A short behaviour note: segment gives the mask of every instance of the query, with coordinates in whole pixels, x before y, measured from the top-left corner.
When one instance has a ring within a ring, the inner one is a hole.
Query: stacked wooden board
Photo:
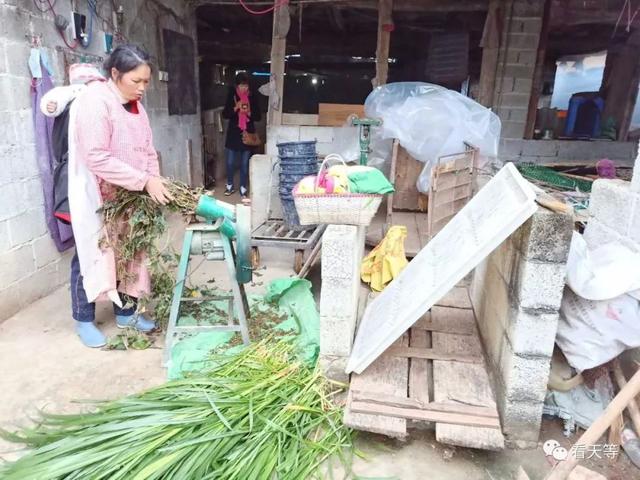
[[[353,428],[403,439],[407,437],[407,428],[426,423],[435,423],[436,439],[443,443],[473,448],[497,450],[505,447],[494,397],[466,287],[456,287],[367,368],[360,374],[353,374],[344,417],[345,424]]]

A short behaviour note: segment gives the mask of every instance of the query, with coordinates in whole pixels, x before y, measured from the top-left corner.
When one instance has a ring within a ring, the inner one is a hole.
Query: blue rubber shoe
[[[76,321],[75,329],[81,340],[84,345],[91,348],[99,348],[105,346],[107,342],[106,338],[99,329],[95,326],[93,322],[84,322]]]
[[[133,328],[141,332],[146,333],[150,332],[156,328],[156,324],[152,321],[147,319],[142,315],[138,314],[134,314],[128,316],[116,315],[116,321],[117,327],[121,329],[128,328]]]

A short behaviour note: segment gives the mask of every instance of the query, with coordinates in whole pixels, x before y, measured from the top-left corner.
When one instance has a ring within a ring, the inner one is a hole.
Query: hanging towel
[[[71,227],[59,221],[54,215],[54,177],[55,159],[51,143],[53,124],[53,118],[46,117],[41,111],[39,107],[42,98],[53,86],[47,67],[41,64],[35,73],[42,76],[39,78],[33,78],[31,90],[32,100],[32,112],[34,127],[36,146],[37,161],[43,185],[45,216],[49,232],[59,252],[65,251],[74,245],[73,235]]]
[[[364,259],[361,266],[361,277],[362,281],[370,285],[373,291],[382,291],[386,285],[396,278],[408,263],[405,254],[404,245],[404,241],[407,235],[407,230],[405,226],[392,226],[387,233],[381,243],[376,246]]]

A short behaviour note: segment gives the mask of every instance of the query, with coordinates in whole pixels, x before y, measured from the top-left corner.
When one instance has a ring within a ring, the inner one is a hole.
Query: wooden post
[[[379,0],[378,17],[378,31],[377,40],[376,63],[376,75],[374,87],[386,84],[388,77],[388,64],[390,44],[391,30],[393,23],[392,16],[393,0]]]
[[[622,141],[626,140],[630,125],[632,115],[638,95],[638,85],[640,78],[640,57],[637,52],[640,47],[640,30],[636,30],[623,44],[614,45],[608,49],[602,84],[600,92],[605,101],[605,105],[602,120],[606,121],[609,117],[614,119],[617,132],[617,140]]]
[[[269,101],[269,108],[267,122],[269,126],[282,125],[284,79],[286,47],[286,38],[290,24],[289,11],[288,5],[283,5],[275,9],[273,20],[272,44],[271,53],[271,63],[270,67],[271,78],[275,78],[277,100],[277,105],[273,105],[271,97]],[[280,0],[274,0],[277,4]]]
[[[619,392],[609,404],[599,418],[595,420],[592,424],[576,442],[575,445],[588,446],[596,444],[603,434],[635,397],[640,391],[640,370],[638,370],[625,386]],[[567,459],[557,464],[544,480],[565,480],[569,475],[577,464],[578,460],[574,454],[570,453]]]
[[[500,27],[501,21],[500,0],[491,0],[488,11],[481,43],[483,50],[479,88],[479,103],[486,107],[491,108],[493,105],[496,75],[497,71],[500,46],[500,39],[502,34]]]
[[[544,8],[543,21],[539,39],[536,62],[532,85],[532,89],[530,97],[524,134],[524,139],[532,139],[534,134],[537,112],[539,98],[542,92],[544,75],[546,52],[550,26],[551,0],[546,0]]]

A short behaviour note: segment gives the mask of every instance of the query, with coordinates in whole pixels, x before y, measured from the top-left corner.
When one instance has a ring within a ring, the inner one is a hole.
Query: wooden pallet
[[[497,450],[504,448],[504,438],[501,431],[499,418],[468,293],[466,287],[456,287],[360,375],[352,375],[344,418],[345,424],[350,427],[402,439],[407,438],[407,428],[424,422],[435,423],[436,439],[440,442],[464,447]]]

